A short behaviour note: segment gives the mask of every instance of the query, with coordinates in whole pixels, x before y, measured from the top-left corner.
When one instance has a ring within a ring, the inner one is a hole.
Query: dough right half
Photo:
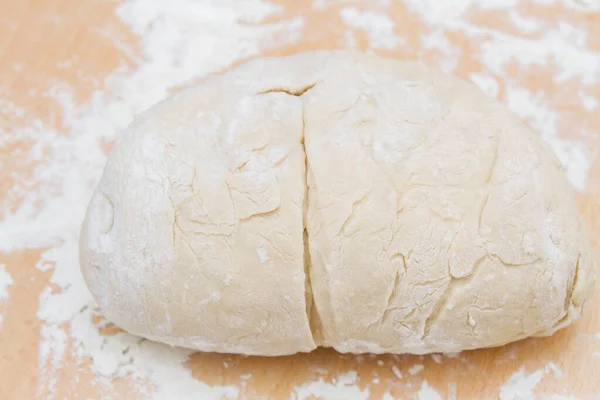
[[[594,282],[595,273],[587,238],[570,189],[559,163],[549,147],[496,101],[486,97],[474,86],[412,64],[365,57],[356,67],[343,63],[336,65],[338,72],[305,95],[306,146],[309,193],[308,230],[312,264],[311,282],[324,333],[323,343],[342,352],[407,353],[453,352],[483,347],[496,346],[531,336],[548,335],[577,318]]]

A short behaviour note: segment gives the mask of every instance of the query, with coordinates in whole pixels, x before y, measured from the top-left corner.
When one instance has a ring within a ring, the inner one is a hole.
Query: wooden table
[[[600,130],[600,72],[592,63],[600,63],[600,9],[584,11],[585,1],[525,2],[506,8],[472,6],[458,11],[448,8],[447,14],[419,9],[415,1],[334,1],[276,0],[280,10],[266,19],[248,24],[275,24],[300,18],[292,38],[267,40],[260,44],[261,55],[282,55],[313,49],[353,47],[397,58],[418,60],[466,79],[476,80],[484,75],[492,84],[490,94],[510,103],[515,88],[544,104],[555,117],[550,124],[564,140],[581,144],[590,163],[585,185],[576,193],[596,254],[600,249],[600,164],[598,134]],[[346,398],[340,388],[344,387],[368,392],[369,398],[425,398],[428,386],[445,398],[498,398],[502,386],[521,369],[535,394],[559,395],[585,399],[600,398],[600,287],[577,324],[546,339],[531,339],[500,348],[466,352],[455,356],[350,356],[326,350],[280,358],[248,357],[195,353],[184,364],[194,378],[211,386],[235,386],[241,397],[288,398],[301,387],[319,379],[339,398]],[[0,0],[0,205],[0,239],[10,217],[26,204],[43,210],[44,200],[30,200],[39,188],[38,179],[50,154],[48,142],[43,145],[38,158],[31,155],[45,137],[42,129],[38,135],[19,135],[26,129],[37,126],[53,127],[69,136],[64,106],[51,93],[59,84],[68,87],[74,104],[88,104],[94,92],[106,86],[104,79],[120,67],[135,69],[140,62],[140,40],[115,14],[118,1],[86,0]],[[89,354],[70,351],[78,346],[69,321],[54,327],[68,338],[57,363],[41,358],[40,345],[48,343],[47,324],[38,314],[42,294],[70,290],[51,278],[55,272],[52,264],[40,268],[41,256],[60,243],[34,244],[6,250],[0,244],[0,265],[13,283],[6,287],[6,298],[0,298],[0,399],[62,398],[119,399],[147,398],[153,384],[149,381],[146,394],[139,389],[145,384],[126,374],[112,380],[112,385],[99,384]],[[485,58],[486,46],[531,46],[532,51],[556,38],[558,50],[550,52],[544,65],[517,56],[506,61],[498,68]],[[126,335],[94,315],[90,317],[102,336]],[[545,129],[544,117],[524,116],[535,130]],[[569,66],[569,62],[591,63],[592,78],[578,72],[587,65]],[[587,56],[581,60],[570,57],[567,42]],[[429,46],[424,39],[437,36],[441,46]],[[399,39],[394,42],[377,40],[387,34]],[[111,141],[97,143],[108,151]],[[35,212],[29,218],[35,228]]]

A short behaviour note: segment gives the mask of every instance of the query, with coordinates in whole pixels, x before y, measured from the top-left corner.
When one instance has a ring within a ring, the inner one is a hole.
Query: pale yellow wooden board
[[[428,356],[361,356],[341,355],[329,350],[278,358],[269,358],[197,353],[186,363],[195,378],[214,385],[239,385],[242,374],[252,374],[240,393],[248,397],[288,398],[293,388],[321,376],[326,382],[348,371],[356,371],[360,388],[368,387],[371,398],[379,398],[386,392],[401,398],[412,398],[424,380],[446,397],[455,383],[458,398],[495,398],[502,384],[523,365],[529,372],[541,368],[549,362],[555,363],[563,372],[561,378],[547,373],[536,389],[537,393],[570,395],[579,398],[599,398],[600,390],[600,339],[596,336],[600,331],[600,291],[598,289],[581,322],[549,338],[527,340],[500,348],[466,352],[454,358],[443,358],[440,364]],[[27,104],[27,114],[19,115],[6,111],[0,114],[0,135],[8,135],[37,119],[61,126],[61,109],[52,99],[41,95],[60,80],[72,86],[77,101],[84,102],[115,67],[134,63],[112,39],[100,34],[107,25],[135,50],[138,39],[114,15],[117,2],[84,0],[0,0],[0,94],[15,104]],[[14,282],[8,289],[9,300],[0,304],[4,319],[0,327],[0,399],[47,398],[49,394],[39,384],[44,378],[38,359],[41,323],[36,317],[40,294],[48,285],[52,270],[42,272],[34,267],[45,248],[32,249],[0,255],[0,263],[5,265]],[[508,67],[508,76],[495,76],[500,88],[499,99],[504,99],[505,81],[509,78],[520,86],[545,96],[559,116],[558,128],[561,136],[581,140],[588,145],[592,155],[600,150],[600,145],[593,136],[582,137],[582,131],[600,133],[600,113],[586,111],[576,95],[581,89],[600,100],[600,83],[584,84],[575,79],[559,84],[554,81],[557,70],[551,62],[546,66],[524,66],[516,60]],[[277,18],[304,17],[303,33],[293,45],[265,45],[262,55],[283,55],[307,50],[344,47],[347,28],[340,17],[341,1],[314,8],[310,1],[278,0],[284,11]],[[398,1],[384,7],[365,1],[351,3],[364,11],[376,7],[396,22],[395,34],[405,39],[405,45],[375,52],[402,59],[418,59],[434,67],[444,61],[443,51],[422,48],[420,38],[434,29]],[[55,398],[141,398],[127,378],[118,378],[112,390],[96,385],[87,360],[80,364],[67,351],[67,360],[52,373],[57,380]],[[550,30],[563,21],[585,31],[588,39],[585,47],[600,53],[600,12],[577,12],[559,5],[539,5],[522,1],[515,9],[520,15],[536,19]],[[33,140],[10,140],[0,147],[0,202],[11,210],[17,209],[22,199],[7,194],[19,179],[30,179],[33,164],[20,156],[34,145]],[[600,156],[596,158],[590,170],[586,190],[577,194],[580,209],[586,220],[594,250],[600,251]],[[446,33],[447,41],[463,50],[454,73],[463,78],[485,70],[478,57],[480,50],[476,39],[463,32]],[[543,35],[543,31],[532,34],[523,33],[511,22],[508,10],[474,10],[467,17],[475,25],[529,40]],[[357,47],[366,51],[370,40],[362,29],[354,29]],[[414,364],[424,364],[424,370],[413,376],[407,372]],[[394,364],[405,375],[401,381],[391,372]],[[74,62],[69,68],[59,67],[57,63],[69,58]],[[117,329],[108,327],[101,332],[106,335],[116,334]],[[0,220],[5,216],[0,207]]]

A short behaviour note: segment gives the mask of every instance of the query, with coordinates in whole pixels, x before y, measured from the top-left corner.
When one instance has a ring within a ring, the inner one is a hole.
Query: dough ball
[[[330,346],[341,352],[408,353],[451,352],[503,344],[531,336],[547,336],[578,318],[596,280],[594,263],[576,203],[561,166],[549,147],[495,100],[489,98],[472,85],[412,63],[394,61],[350,51],[323,51],[278,58],[255,60],[192,89],[184,90],[140,115],[115,144],[83,224],[80,245],[81,268],[89,288],[107,318],[129,332],[166,343],[206,351],[267,355],[280,355],[311,351],[318,346]]]

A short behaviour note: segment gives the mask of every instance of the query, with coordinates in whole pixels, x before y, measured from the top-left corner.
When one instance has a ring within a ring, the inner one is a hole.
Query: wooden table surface
[[[40,268],[45,255],[60,243],[26,243],[14,245],[17,229],[12,221],[25,206],[30,208],[22,237],[35,233],[37,211],[46,207],[40,190],[44,167],[55,155],[42,127],[50,127],[68,139],[71,134],[64,102],[57,101],[56,87],[68,87],[74,107],[91,103],[94,93],[105,88],[117,69],[135,71],[143,62],[141,38],[117,15],[118,0],[0,0],[0,237],[14,243],[12,247],[0,245],[0,265],[5,277],[5,295],[0,297],[0,399],[99,398],[127,399],[152,398],[153,384],[131,373],[120,374],[109,383],[99,384],[97,361],[79,344],[71,322],[49,323],[39,311],[46,294],[70,290],[55,274],[52,262]],[[596,255],[600,250],[600,164],[598,134],[600,130],[600,9],[596,1],[507,1],[508,7],[497,6],[499,1],[449,2],[445,12],[440,1],[435,12],[415,1],[327,1],[277,0],[278,12],[248,25],[273,25],[301,21],[284,40],[276,35],[258,44],[260,55],[284,55],[307,50],[352,47],[390,57],[417,60],[468,80],[492,82],[490,94],[506,102],[540,134],[553,135],[581,147],[590,169],[572,173],[576,181],[581,174],[577,197]],[[271,358],[195,353],[183,365],[195,379],[212,387],[233,386],[240,397],[289,398],[316,381],[329,388],[330,398],[348,398],[352,393],[370,398],[424,398],[434,390],[443,398],[497,398],[513,374],[521,373],[524,397],[528,399],[526,385],[541,398],[552,395],[585,399],[600,398],[600,287],[578,323],[546,339],[531,339],[499,348],[471,351],[451,356],[350,356],[323,349],[308,354]],[[128,336],[91,313],[88,324],[101,336],[122,338]],[[519,93],[545,106],[546,116],[518,109],[510,100]],[[63,349],[52,348],[56,363],[42,357],[42,350],[51,343],[47,332],[64,333]],[[524,55],[495,63],[491,57],[507,49],[522,46]],[[528,60],[527,53],[540,50],[544,63]],[[107,152],[113,139],[98,140],[98,146]],[[57,177],[57,192],[68,190]],[[251,54],[229,64],[234,64],[259,55]],[[430,45],[425,38],[435,39],[442,45]],[[35,127],[37,134],[19,134]],[[162,398],[179,398],[166,392]]]

